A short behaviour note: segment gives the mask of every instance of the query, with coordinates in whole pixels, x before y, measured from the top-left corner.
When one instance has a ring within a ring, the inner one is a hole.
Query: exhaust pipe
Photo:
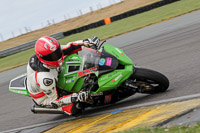
[[[36,108],[36,105],[33,105],[31,109],[32,112],[36,114],[64,114],[64,111],[56,109],[50,108],[46,108],[38,106]]]

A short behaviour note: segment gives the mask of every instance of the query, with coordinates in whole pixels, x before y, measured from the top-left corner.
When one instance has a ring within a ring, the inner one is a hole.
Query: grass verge
[[[177,126],[165,127],[161,127],[145,128],[135,128],[122,132],[119,133],[199,133],[200,131],[200,123],[198,123],[192,126]]]
[[[183,0],[176,2],[156,9],[140,14],[124,19],[111,23],[111,24],[100,27],[93,29],[80,33],[69,36],[66,37],[60,40],[59,40],[62,45],[66,44],[67,42],[72,41],[79,40],[94,36],[97,36],[103,40],[106,39],[125,33],[144,27],[150,25],[170,19],[193,11],[196,10],[200,9],[200,1],[198,0]],[[25,51],[3,58],[0,59],[0,72],[3,71],[19,66],[23,64],[26,64],[29,59],[34,53],[34,49],[30,49],[26,51]]]

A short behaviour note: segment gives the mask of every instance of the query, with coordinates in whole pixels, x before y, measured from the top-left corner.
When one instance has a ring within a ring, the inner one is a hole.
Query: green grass
[[[1,61],[0,66],[0,72],[5,70],[13,68],[18,66],[23,65],[28,63],[28,61],[33,54],[34,56],[34,48],[27,50],[13,55],[2,58],[0,58],[0,63]]]
[[[176,126],[166,127],[162,127],[146,128],[135,128],[122,132],[119,133],[199,133],[200,131],[200,123],[198,123],[193,126]]]
[[[67,42],[79,40],[94,36],[98,36],[102,40],[106,39],[125,33],[141,28],[146,26],[166,20],[175,17],[195,10],[200,9],[200,0],[182,0],[156,9],[140,14],[124,19],[117,21],[114,22],[108,25],[107,25],[93,29],[80,33],[69,36],[66,37],[60,40],[59,40],[61,44],[66,44]],[[3,58],[0,59],[0,71],[6,70],[15,67],[25,64],[34,53],[34,49],[32,49],[19,53]]]

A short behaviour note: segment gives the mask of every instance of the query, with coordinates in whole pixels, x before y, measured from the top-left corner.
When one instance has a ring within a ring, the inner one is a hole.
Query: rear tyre
[[[144,68],[135,67],[134,70],[134,71],[130,78],[138,87],[138,92],[150,94],[163,92],[167,90],[169,86],[169,81],[167,77],[159,72],[152,70]]]

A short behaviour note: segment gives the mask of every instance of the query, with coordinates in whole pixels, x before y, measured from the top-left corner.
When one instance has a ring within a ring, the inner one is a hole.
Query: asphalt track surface
[[[126,107],[145,103],[152,102],[184,96],[196,94],[200,93],[200,60],[200,10],[171,20],[170,20],[144,28],[140,30],[133,32],[128,33],[108,40],[108,43],[114,45],[121,47],[134,62],[136,64],[142,67],[148,68],[159,71],[166,75],[170,81],[170,86],[167,92],[159,94],[151,95],[141,94],[137,94],[125,100],[114,105],[109,106],[99,109],[94,109],[86,110],[83,114],[91,114],[94,112],[101,112],[111,109],[118,109],[122,107]],[[2,131],[29,126],[42,123],[53,121],[69,119],[69,117],[62,115],[37,114],[33,114],[30,110],[32,103],[31,98],[9,92],[8,89],[8,85],[10,80],[15,77],[26,72],[26,66],[21,67],[4,72],[0,73],[0,119],[0,131]]]

